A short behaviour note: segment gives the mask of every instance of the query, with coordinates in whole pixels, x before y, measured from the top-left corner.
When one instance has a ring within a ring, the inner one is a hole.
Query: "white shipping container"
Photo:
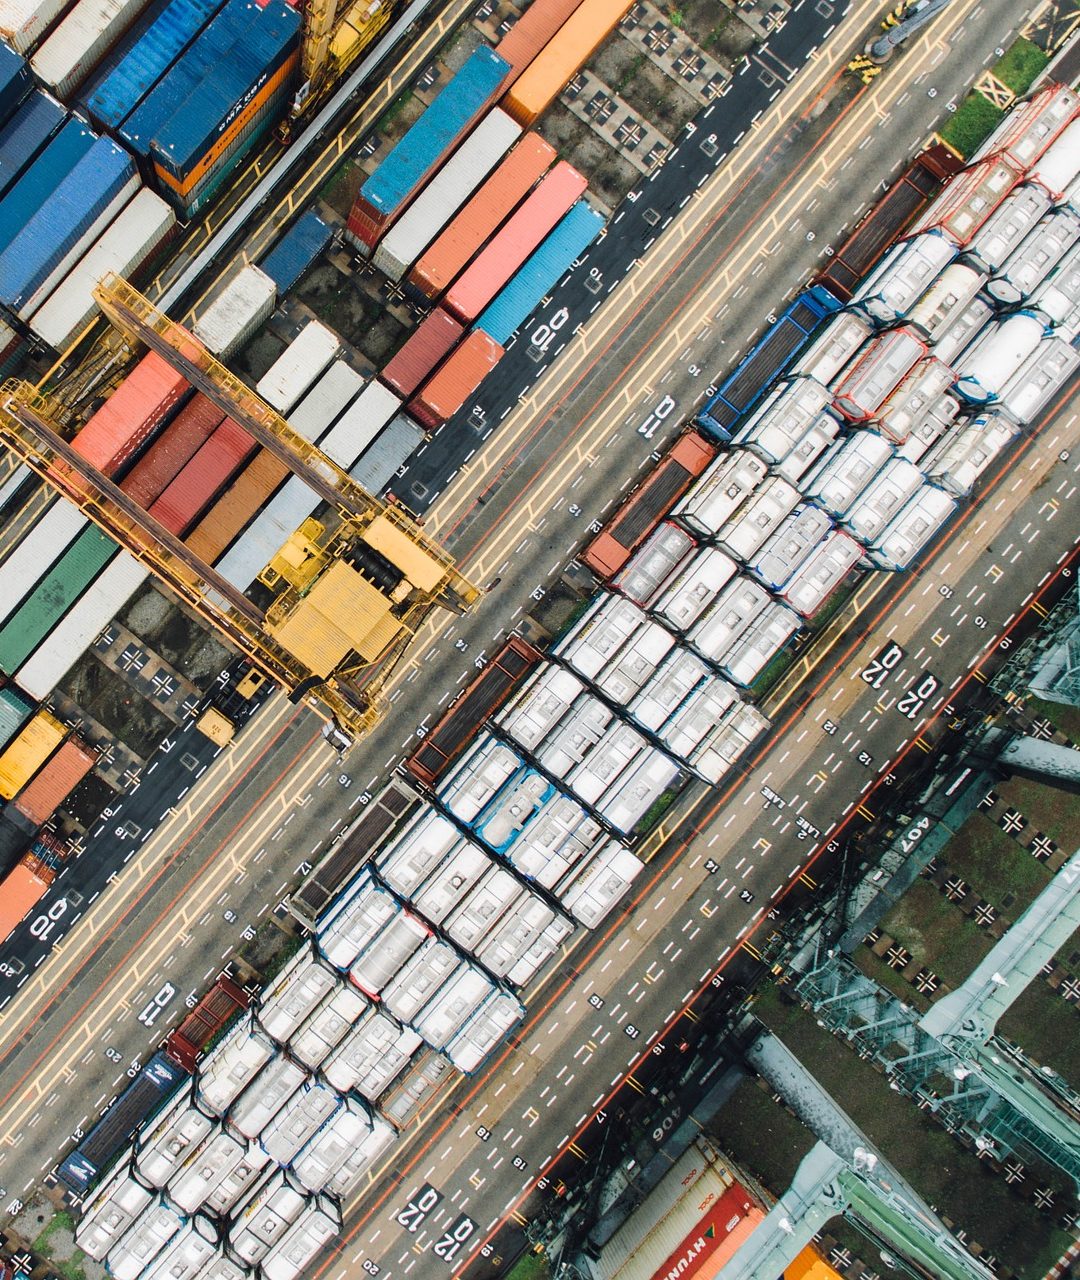
[[[393,281],[399,281],[520,136],[523,130],[507,115],[497,108],[490,111],[431,180],[381,240],[373,256],[373,264]]]
[[[800,495],[795,487],[780,477],[770,477],[717,533],[717,543],[736,559],[745,562],[752,558],[777,526],[797,505]]]
[[[934,353],[942,361],[955,367],[957,357],[969,347],[985,329],[992,319],[994,314],[990,305],[981,296],[974,296],[957,315],[951,319],[934,344]]]
[[[826,411],[819,415],[802,438],[785,458],[773,468],[774,474],[798,487],[803,477],[840,435],[840,423],[832,414]]]
[[[954,363],[957,374],[956,389],[968,401],[981,404],[996,398],[1006,383],[1036,349],[1044,336],[1043,322],[1030,312],[1023,310],[989,326]]]
[[[750,572],[768,588],[779,591],[832,528],[832,522],[826,513],[813,504],[801,504],[784,519],[755,555],[748,567]]]
[[[796,613],[783,604],[774,601],[762,616],[733,646],[724,660],[721,669],[734,683],[747,687],[760,675],[766,666],[801,627],[802,621]]]
[[[339,338],[329,328],[315,321],[309,321],[257,384],[256,392],[280,413],[287,414],[300,399],[341,350]]]
[[[368,492],[377,496],[387,487],[398,471],[417,449],[425,437],[425,431],[404,414],[399,414],[380,433],[374,441],[363,453],[359,460],[350,470],[351,477]]]
[[[801,566],[782,593],[782,599],[804,618],[812,618],[860,560],[864,549],[849,535],[838,529],[828,537]]]
[[[975,260],[974,265],[986,272],[997,271],[1050,207],[1050,200],[1047,194],[1037,186],[1025,184],[1012,191],[974,237],[966,252]]]
[[[929,232],[903,241],[888,251],[880,264],[858,288],[852,297],[851,305],[865,313],[872,321],[881,326],[891,325],[904,317],[918,299],[957,255],[957,247],[942,235]]]
[[[79,0],[32,56],[31,66],[36,75],[60,97],[66,100],[91,72],[107,50],[117,42],[147,6],[148,0]]]
[[[929,410],[942,399],[955,378],[954,371],[935,357],[928,357],[917,364],[901,382],[880,408],[876,416],[877,428],[882,435],[897,444],[903,444],[925,417]]]
[[[882,403],[909,371],[927,352],[926,345],[915,331],[906,326],[883,334],[867,345],[859,359],[853,363],[836,389],[834,402],[838,411],[845,417],[856,422],[865,421],[874,415]]]
[[[175,226],[176,217],[171,207],[151,190],[144,188],[138,192],[103,235],[30,318],[30,327],[47,343],[59,352],[63,352],[100,311],[92,290],[108,272],[113,272],[129,280],[154,253]]]
[[[276,302],[277,290],[276,283],[257,266],[248,264],[235,274],[210,303],[200,311],[193,325],[193,333],[212,354],[224,360],[244,345],[272,313]]]
[[[805,375],[827,386],[832,383],[872,334],[872,327],[864,317],[855,312],[843,311],[831,317],[811,344],[797,359],[790,369],[791,376]]]
[[[298,1219],[308,1201],[299,1185],[284,1171],[277,1171],[261,1182],[254,1195],[249,1198],[232,1220],[228,1229],[228,1237],[234,1256],[247,1266],[253,1266],[264,1258],[272,1246],[284,1236],[290,1225]]]
[[[736,562],[725,552],[717,548],[702,548],[656,603],[653,611],[662,621],[680,631],[688,629],[711,603],[736,572]]]
[[[295,1280],[306,1273],[309,1265],[315,1257],[336,1235],[340,1226],[340,1218],[329,1201],[321,1201],[309,1205],[276,1245],[270,1249],[260,1266],[261,1280]]]
[[[988,276],[963,263],[953,263],[937,278],[911,311],[908,322],[921,330],[931,343],[936,343],[939,337],[957,317],[961,315],[985,283]]]
[[[1051,83],[1036,93],[1027,101],[1015,105],[972,157],[973,161],[1000,154],[1025,170],[1032,165],[1067,124],[1080,103],[1077,93],[1062,84]]]
[[[922,485],[922,475],[918,468],[906,460],[893,458],[872,481],[848,511],[844,523],[854,536],[864,543],[872,541]]]
[[[763,460],[747,450],[737,449],[721,454],[694,483],[686,495],[674,508],[672,515],[693,532],[708,535],[714,534],[765,479],[767,467]]]
[[[322,439],[359,393],[364,383],[363,377],[342,360],[335,360],[327,369],[288,415],[290,426],[306,440],[321,444]]]
[[[656,748],[648,748],[619,779],[618,786],[609,791],[597,805],[598,812],[618,831],[629,834],[635,830],[652,807],[679,780],[680,770],[674,760]]]
[[[704,659],[718,663],[738,638],[766,608],[769,602],[769,594],[761,585],[745,577],[738,577],[724,590],[710,609],[689,633],[689,641]]]
[[[133,1174],[129,1164],[122,1164],[101,1183],[84,1203],[80,1219],[75,1229],[75,1241],[82,1251],[97,1261],[101,1261],[113,1246],[151,1202],[153,1195]]]
[[[879,567],[891,570],[902,570],[909,567],[929,541],[935,536],[957,509],[957,502],[940,489],[927,484],[905,507],[887,527],[871,549],[872,558]]]
[[[25,55],[41,38],[49,27],[62,12],[65,7],[65,0],[0,0],[0,36],[16,52]]]
[[[645,865],[631,851],[620,844],[612,842],[595,855],[577,864],[555,888],[555,895],[577,921],[587,928],[594,929],[626,893]]]
[[[70,501],[57,497],[23,538],[19,540],[0,567],[0,622],[6,620],[17,608],[25,597],[78,536],[88,526],[88,521]]]
[[[991,412],[977,417],[957,430],[934,451],[926,466],[926,473],[949,493],[960,498],[968,496],[979,478],[996,457],[1016,438],[1019,428],[1002,412]]]
[[[182,1230],[156,1258],[148,1270],[143,1272],[141,1280],[200,1280],[204,1269],[218,1254],[216,1233],[204,1218],[187,1222]]]
[[[1073,120],[1051,145],[1031,169],[1027,180],[1040,183],[1056,202],[1076,179],[1080,170],[1080,117]]]
[[[799,378],[777,388],[734,436],[731,443],[750,448],[771,465],[781,462],[802,438],[831,400],[829,389],[815,379]]]
[[[1002,306],[1015,306],[1025,300],[1063,259],[1080,237],[1080,215],[1068,208],[1059,208],[1041,221],[1010,256],[1001,269],[987,284],[986,292]]]
[[[113,1280],[138,1280],[183,1228],[185,1219],[160,1197],[138,1216],[130,1228],[108,1254],[106,1268]]]
[[[834,517],[842,517],[876,474],[894,454],[891,445],[878,434],[870,430],[864,430],[834,445],[824,456],[818,466],[803,483],[803,492]]]
[[[349,406],[328,434],[318,442],[320,450],[341,468],[349,470],[386,425],[399,411],[402,403],[399,397],[376,379],[368,383],[356,400]]]
[[[1080,361],[1080,352],[1056,335],[1045,338],[1001,390],[1000,403],[1019,423],[1030,424],[1075,372]]]
[[[1030,305],[1055,326],[1061,326],[1065,331],[1060,335],[1071,341],[1080,323],[1080,244],[1072,248],[1033,292],[1030,299]]]
[[[476,1070],[505,1038],[511,1029],[525,1017],[525,1010],[518,1000],[505,991],[495,991],[472,1016],[446,1046],[444,1052],[448,1060],[458,1069],[467,1074]]]

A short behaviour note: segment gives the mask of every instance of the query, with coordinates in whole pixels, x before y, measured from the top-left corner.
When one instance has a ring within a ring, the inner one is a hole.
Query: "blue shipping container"
[[[294,287],[304,273],[328,247],[333,237],[333,230],[313,211],[308,211],[292,225],[282,238],[258,265],[276,284],[280,295],[284,295]]]
[[[398,211],[490,102],[509,72],[509,64],[489,47],[482,46],[473,53],[362,186],[360,196],[376,215],[386,217]]]
[[[42,206],[78,162],[89,152],[96,138],[92,130],[78,119],[74,118],[68,121],[16,183],[0,200],[0,249],[5,248],[19,231]]]
[[[0,193],[7,191],[31,163],[64,122],[67,112],[55,99],[40,91],[35,91],[20,107],[0,135]]]
[[[144,98],[173,65],[222,6],[223,0],[172,0],[140,34],[116,65],[97,81],[84,100],[86,108],[93,118],[113,130],[117,130]]]
[[[567,271],[573,263],[598,236],[604,225],[604,218],[583,200],[578,200],[478,318],[476,325],[501,345],[505,344]]]
[[[0,41],[0,128],[5,124],[29,92],[32,84],[31,74],[28,65],[24,59],[5,44]]]
[[[99,138],[62,181],[47,202],[0,252],[0,301],[16,312],[44,282],[74,245],[89,229],[127,182],[136,175],[132,158],[111,139]]]

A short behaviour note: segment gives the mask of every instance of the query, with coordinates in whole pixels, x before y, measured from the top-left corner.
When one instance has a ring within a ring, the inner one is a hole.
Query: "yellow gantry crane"
[[[304,25],[301,59],[302,83],[294,101],[291,118],[295,119],[304,113],[355,60],[389,22],[395,7],[395,0],[305,0],[303,11]],[[288,126],[282,126],[287,137]]]

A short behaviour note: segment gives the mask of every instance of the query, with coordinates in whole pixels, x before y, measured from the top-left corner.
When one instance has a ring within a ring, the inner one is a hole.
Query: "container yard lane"
[[[203,828],[180,838],[181,821],[162,830],[184,850],[159,880],[150,868],[145,895],[133,888],[124,911],[137,913],[138,927],[119,943],[116,919],[104,919],[108,894],[65,940],[59,981],[50,962],[0,1016],[7,1051],[0,1097],[0,1182],[7,1189],[3,1208],[56,1159],[82,1109],[91,1112],[110,1098],[125,1074],[114,1065],[145,1057],[160,1033],[138,1017],[167,983],[181,995],[196,987],[254,921],[374,784],[473,669],[520,604],[560,567],[585,532],[582,522],[605,507],[659,442],[633,429],[675,420],[699,398],[703,370],[721,368],[816,260],[809,230],[829,240],[856,215],[849,192],[871,190],[926,133],[937,107],[925,96],[928,75],[943,99],[956,94],[1018,15],[999,2],[979,6],[981,36],[968,31],[963,68],[944,63],[948,38],[977,8],[959,0],[902,61],[815,138],[805,133],[817,95],[844,63],[874,6],[857,5],[836,39],[801,74],[802,114],[770,107],[724,169],[691,199],[603,309],[576,334],[559,361],[506,421],[493,446],[430,513],[428,529],[444,534],[477,581],[503,580],[474,614],[425,631],[392,693],[394,712],[341,767],[317,740],[313,721],[276,698],[238,744],[258,765],[249,777],[241,770],[235,800],[215,810],[202,791],[217,784],[219,762],[191,798],[207,814]],[[556,1015],[504,1070],[513,1081],[491,1107],[515,1104],[528,1080],[530,1108],[547,1111],[533,1169],[556,1148],[563,1116],[548,1095],[570,1102],[565,1083],[555,1080],[567,1035],[579,1049],[589,1029],[570,1013],[565,1021]],[[793,807],[804,797],[823,818],[855,802],[869,776],[855,765],[831,771],[836,746],[809,735],[799,744],[773,739],[778,758],[767,783]],[[737,868],[729,854],[710,890],[725,909],[703,934],[679,943],[697,973],[745,921],[739,898],[722,896],[747,865],[765,872],[761,896],[786,876],[779,836]],[[598,974],[621,973],[644,928],[685,920],[688,880],[661,893],[597,963]],[[632,1026],[656,1027],[674,998],[673,980],[649,984]],[[1032,469],[1024,468],[1000,518],[1029,509],[1032,528],[1043,527]],[[853,734],[875,762],[888,760],[897,726],[888,716]],[[1026,595],[1009,572],[992,587],[1002,618]],[[932,593],[915,601],[906,625],[917,635],[938,602]],[[1061,521],[1029,550],[1043,569],[1052,562]],[[593,1068],[610,1080],[618,1060],[596,1040]],[[477,1191],[457,1162],[443,1165],[442,1178],[466,1178],[458,1200]],[[760,798],[733,802],[748,823],[760,815]],[[571,1125],[591,1094],[574,1082]],[[375,1252],[397,1266],[388,1231]],[[500,1203],[475,1218],[482,1228],[503,1209]],[[656,410],[668,397],[681,408],[668,416]],[[550,1053],[555,1060],[550,1081],[540,1064]],[[361,1245],[379,1228],[373,1221],[357,1238]],[[607,1022],[600,1034],[632,1036]],[[63,1100],[76,1092],[86,1107],[73,1108]],[[819,795],[810,778],[826,773]],[[69,985],[79,996],[56,1001]],[[668,1004],[656,1011],[657,986]],[[406,1147],[395,1161],[416,1160]],[[502,1199],[516,1188],[501,1180]]]

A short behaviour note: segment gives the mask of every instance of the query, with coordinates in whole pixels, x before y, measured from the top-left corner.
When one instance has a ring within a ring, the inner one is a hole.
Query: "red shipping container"
[[[412,395],[456,344],[464,331],[462,326],[440,307],[425,318],[394,357],[388,363],[378,377],[405,400]]]
[[[430,429],[439,426],[457,412],[506,352],[504,348],[482,331],[474,329],[460,344],[435,375],[425,384],[420,393],[407,407],[407,411],[423,426]]]
[[[465,323],[473,321],[519,269],[530,255],[587,188],[587,179],[567,163],[559,162],[550,172],[452,286],[444,299],[445,307]]]
[[[72,448],[108,477],[114,476],[154,433],[189,390],[188,382],[155,353],[149,352],[73,439]]]
[[[510,64],[511,70],[504,83],[504,91],[512,84],[577,8],[582,0],[534,0],[523,16],[516,22],[511,30],[496,47],[496,52]]]
[[[556,151],[536,133],[526,134],[423,255],[409,274],[408,282],[431,300],[437,299],[534,186],[555,160]]]
[[[14,807],[36,827],[43,825],[95,765],[98,755],[73,736],[67,740],[13,801]]]
[[[188,529],[257,448],[256,442],[240,425],[230,418],[226,418],[149,509],[149,514],[178,537]]]
[[[223,421],[226,415],[209,399],[198,392],[184,407],[127,475],[120,486],[123,491],[143,508],[147,510]]]
[[[288,467],[266,449],[261,449],[185,538],[186,545],[206,564],[213,565],[290,473]]]

